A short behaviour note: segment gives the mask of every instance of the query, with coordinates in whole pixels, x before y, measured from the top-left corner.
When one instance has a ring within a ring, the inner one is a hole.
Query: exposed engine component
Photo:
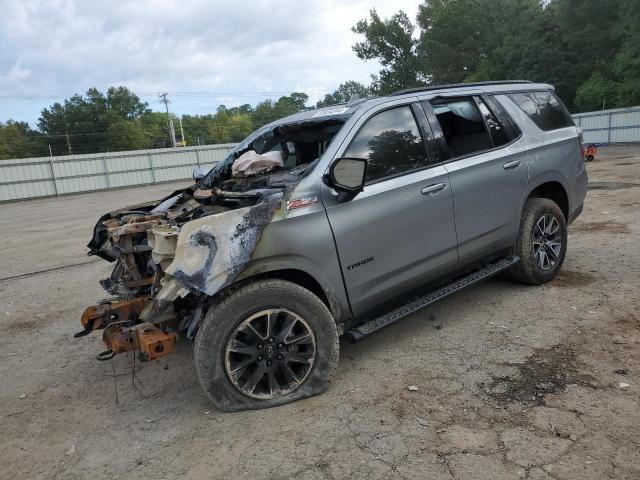
[[[98,357],[104,360],[124,351],[138,350],[142,359],[151,360],[170,352],[179,331],[183,331],[192,339],[213,295],[233,281],[249,261],[264,227],[278,215],[282,215],[300,202],[288,203],[295,188],[314,166],[346,118],[329,116],[302,123],[288,124],[258,131],[241,144],[194,186],[173,193],[161,201],[137,205],[103,215],[95,226],[93,238],[89,244],[90,253],[115,264],[110,276],[99,283],[112,297],[86,309],[82,317],[83,330],[76,335],[83,336],[94,330],[104,329],[103,339],[109,349]]]

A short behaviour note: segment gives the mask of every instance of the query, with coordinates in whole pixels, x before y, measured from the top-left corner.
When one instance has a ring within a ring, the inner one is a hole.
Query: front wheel
[[[196,337],[194,348],[196,372],[201,385],[211,400],[219,409],[227,411],[264,408],[279,405],[320,393],[325,390],[338,362],[338,336],[335,321],[325,304],[314,294],[294,283],[276,279],[256,281],[235,290],[218,304],[210,308]]]
[[[567,245],[567,228],[564,216],[558,205],[550,199],[542,198],[531,198],[526,201],[523,211],[520,228],[515,248],[515,255],[519,256],[522,260],[510,271],[512,278],[522,283],[534,285],[542,284],[551,281],[557,274],[561,267],[565,257]]]

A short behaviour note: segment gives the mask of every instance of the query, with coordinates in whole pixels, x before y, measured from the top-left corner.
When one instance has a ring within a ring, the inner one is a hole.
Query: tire
[[[531,285],[539,285],[551,281],[557,274],[561,268],[565,257],[567,245],[567,229],[565,217],[558,205],[550,199],[542,198],[531,198],[526,200],[523,210],[520,227],[514,251],[521,259],[510,272],[510,276],[518,282]],[[555,220],[548,229],[547,236],[540,236],[541,221],[548,222],[551,217]],[[557,224],[557,232],[553,236],[549,234]],[[560,247],[554,244],[560,241]],[[546,255],[548,262],[543,261]],[[544,252],[539,252],[540,247]],[[534,252],[538,252],[537,257]]]
[[[587,155],[585,159],[585,161],[589,162],[594,160],[594,156],[592,155]]]
[[[313,293],[294,283],[277,279],[266,279],[245,285],[231,293],[209,309],[195,338],[194,355],[197,377],[208,397],[218,409],[225,411],[268,408],[322,393],[328,386],[337,366],[339,354],[338,334],[336,324],[326,305]],[[253,375],[262,376],[257,385],[253,385]]]

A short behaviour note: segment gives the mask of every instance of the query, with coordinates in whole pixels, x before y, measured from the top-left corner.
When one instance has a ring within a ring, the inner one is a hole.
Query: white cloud
[[[362,62],[350,49],[359,37],[351,32],[351,27],[374,6],[384,18],[403,8],[413,18],[420,0],[382,0],[342,2],[335,0],[274,0],[270,1],[190,0],[95,1],[89,0],[0,0],[0,96],[0,119],[15,118],[35,122],[41,108],[74,93],[81,93],[93,86],[104,89],[112,85],[126,85],[156,107],[154,93],[167,90],[177,113],[203,113],[215,110],[218,104],[256,103],[266,97],[251,94],[258,92],[307,91],[314,101],[347,79],[369,82],[370,74],[380,70],[376,62]],[[200,92],[225,94],[225,97],[171,95],[171,92]],[[7,96],[32,94],[36,98],[8,98]],[[60,98],[45,97],[60,93]]]

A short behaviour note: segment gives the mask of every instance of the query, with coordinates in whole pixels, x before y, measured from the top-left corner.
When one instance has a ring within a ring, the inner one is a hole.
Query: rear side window
[[[550,91],[532,92],[510,94],[509,98],[515,102],[534,122],[539,128],[545,131],[550,131],[574,125],[573,121],[566,109],[554,93]]]
[[[402,106],[381,112],[369,119],[355,137],[343,155],[347,157],[368,159],[366,181],[370,183],[377,180],[425,167],[429,164],[424,143],[419,132],[417,124],[412,112],[410,106]]]
[[[474,99],[471,97],[449,101],[433,102],[432,107],[447,144],[451,158],[458,157],[487,150],[492,148],[492,140],[485,126],[485,120]]]

